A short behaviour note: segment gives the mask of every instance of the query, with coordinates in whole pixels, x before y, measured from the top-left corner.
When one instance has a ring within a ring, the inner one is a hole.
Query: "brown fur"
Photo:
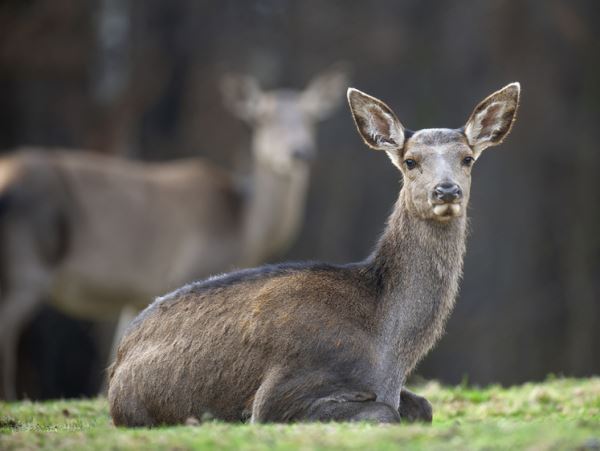
[[[109,385],[110,412],[116,425],[135,426],[180,423],[190,416],[201,417],[205,412],[226,421],[250,420],[260,422],[368,420],[382,422],[419,419],[431,422],[431,407],[426,400],[402,389],[407,376],[438,339],[456,298],[465,247],[466,219],[470,170],[461,162],[472,153],[462,132],[444,129],[422,130],[405,142],[403,127],[383,102],[351,89],[348,98],[360,133],[370,146],[387,151],[404,175],[405,184],[384,232],[372,255],[362,262],[347,265],[287,264],[237,272],[189,285],[155,301],[130,326],[120,346]],[[450,216],[433,212],[440,203],[431,201],[434,183],[459,181],[465,194],[451,202],[462,207]],[[418,166],[410,170],[403,159],[411,156],[419,161]]]

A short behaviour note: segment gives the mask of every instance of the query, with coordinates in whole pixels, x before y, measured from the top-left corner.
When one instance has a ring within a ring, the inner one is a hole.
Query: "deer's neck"
[[[285,250],[297,233],[303,217],[309,174],[309,167],[304,163],[300,161],[294,169],[285,173],[276,171],[268,165],[257,161],[254,166],[251,191],[245,207],[243,230],[243,247],[242,266],[249,266],[263,263],[269,258]]]
[[[453,307],[462,270],[466,232],[466,218],[462,217],[443,223],[416,218],[407,211],[405,194],[403,189],[386,228],[371,259],[372,269],[378,280],[380,291],[375,323],[383,377],[387,380],[385,396],[395,402],[406,376],[433,345],[442,333],[445,322]]]

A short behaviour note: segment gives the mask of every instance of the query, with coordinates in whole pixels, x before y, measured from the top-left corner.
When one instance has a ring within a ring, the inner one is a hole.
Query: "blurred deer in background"
[[[282,422],[305,421],[357,421],[394,422],[416,420],[431,421],[431,407],[427,400],[404,389],[405,379],[441,336],[445,322],[453,307],[462,271],[472,167],[484,149],[501,143],[513,127],[520,96],[520,85],[514,82],[479,102],[462,129],[425,129],[414,132],[405,129],[391,109],[381,101],[355,89],[348,89],[350,108],[359,133],[369,147],[385,152],[402,175],[404,182],[386,228],[369,258],[343,266],[318,263],[285,263],[236,272],[185,286],[156,300],[129,325],[111,370],[108,394],[111,414],[116,425],[141,426],[181,423],[190,417],[200,418],[206,413],[225,421]]]
[[[0,355],[3,399],[16,399],[16,350],[20,333],[42,302],[49,302],[70,316],[91,320],[115,319],[126,305],[140,310],[156,295],[189,281],[242,266],[260,263],[282,251],[292,242],[302,220],[309,176],[309,161],[315,154],[316,123],[328,117],[343,98],[346,76],[342,69],[333,69],[316,77],[304,91],[282,90],[263,92],[251,77],[228,76],[221,85],[227,107],[252,127],[253,174],[246,190],[231,174],[198,158],[162,163],[133,162],[94,153],[24,149],[0,160]]]

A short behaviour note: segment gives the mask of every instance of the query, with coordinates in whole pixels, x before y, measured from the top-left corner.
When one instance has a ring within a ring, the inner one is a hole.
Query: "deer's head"
[[[511,130],[519,103],[520,83],[513,83],[492,94],[477,105],[464,127],[457,129],[424,129],[414,132],[405,129],[394,113],[385,103],[351,87],[348,91],[348,98],[353,117],[359,132],[366,144],[374,149],[385,151],[393,163],[403,174],[405,207],[417,217],[445,222],[465,214],[469,198],[472,166],[485,148],[501,143]]]
[[[222,89],[226,106],[237,116],[249,124],[253,130],[253,148],[255,161],[269,166],[277,172],[286,173],[294,170],[300,165],[306,165],[315,155],[316,123],[329,117],[343,99],[343,90],[347,84],[346,72],[339,68],[334,68],[315,77],[303,91],[285,90],[263,91],[256,80],[249,76],[230,75],[223,80]]]

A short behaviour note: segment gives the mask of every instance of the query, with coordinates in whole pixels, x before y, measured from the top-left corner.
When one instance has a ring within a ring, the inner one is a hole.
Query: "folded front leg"
[[[340,422],[367,421],[379,423],[400,423],[400,414],[395,408],[387,404],[376,401],[376,395],[372,391],[355,386],[345,384],[326,372],[318,370],[306,370],[302,372],[290,372],[272,371],[265,379],[255,396],[252,410],[251,422]]]
[[[417,395],[404,388],[401,391],[399,413],[402,421],[411,422],[415,422],[419,421],[428,423],[432,423],[432,405],[423,397]]]
[[[338,422],[342,421],[346,422],[365,421],[379,423],[396,423],[400,421],[399,413],[395,411],[392,407],[384,403],[375,401],[376,396],[373,392],[348,390],[335,393],[331,395],[316,399],[304,414],[302,419],[306,421],[334,421]]]

